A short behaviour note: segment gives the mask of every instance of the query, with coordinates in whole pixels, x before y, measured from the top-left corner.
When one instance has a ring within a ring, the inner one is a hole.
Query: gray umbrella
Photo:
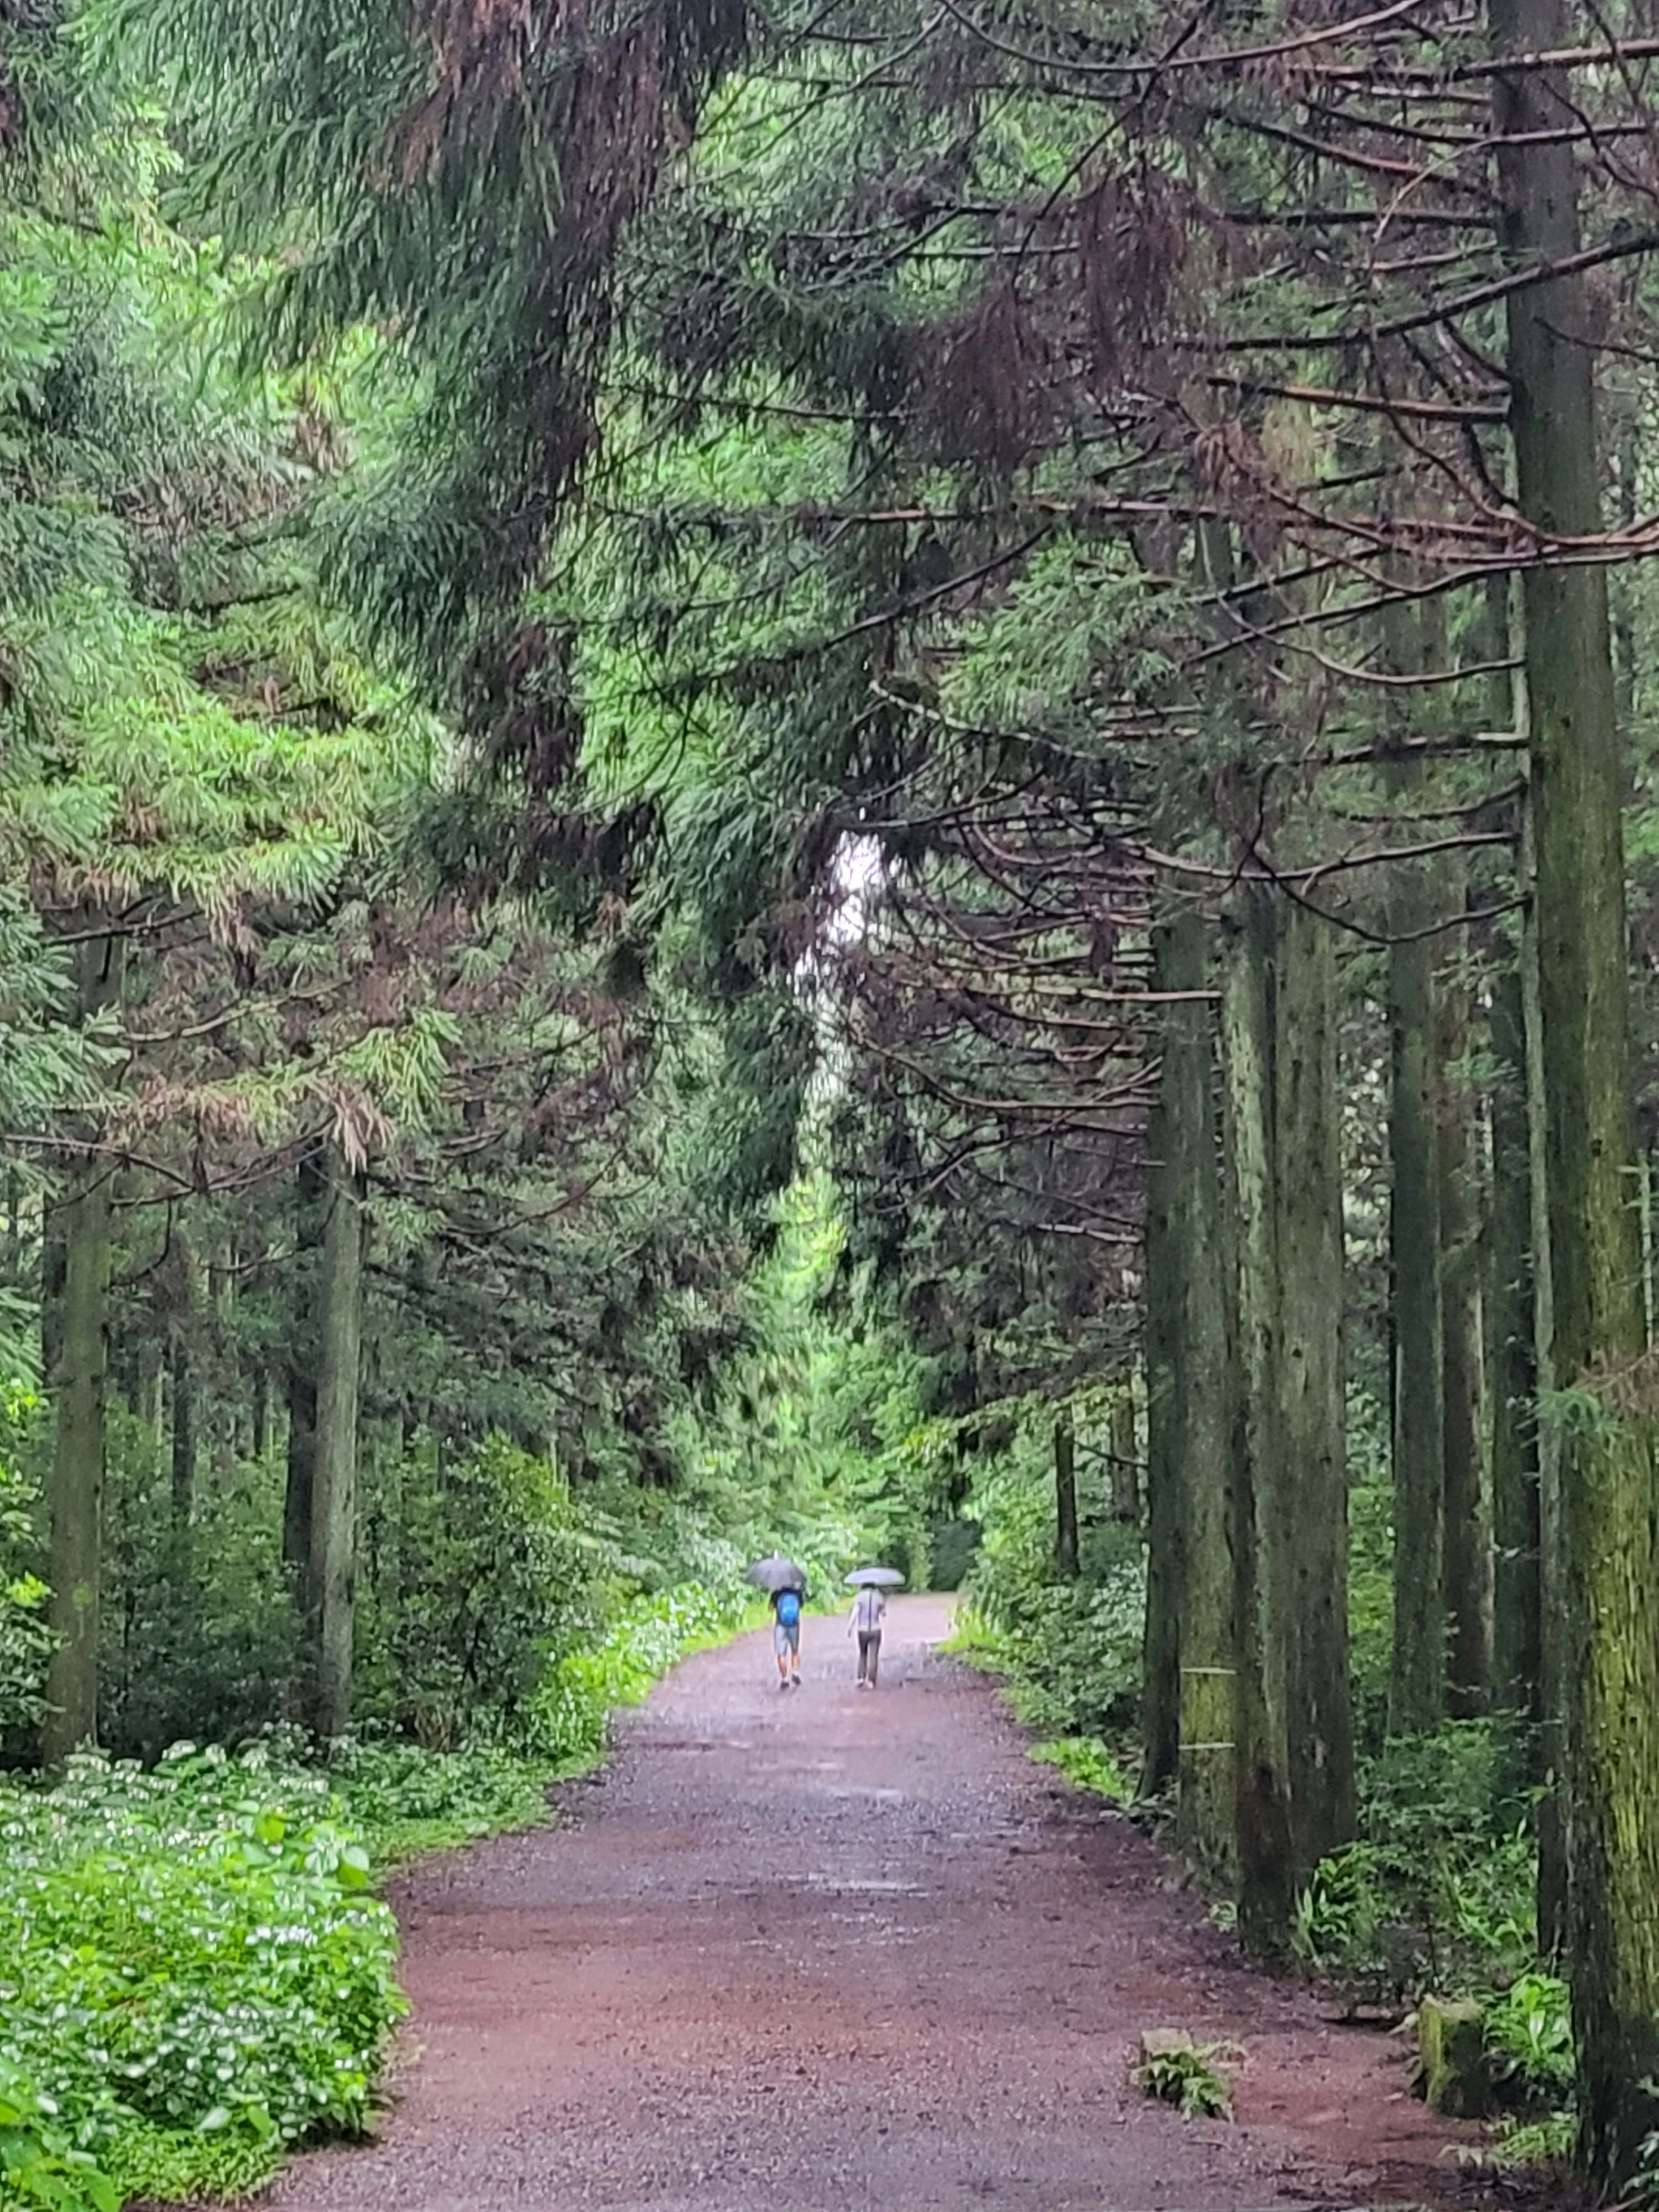
[[[848,1586],[858,1587],[895,1588],[902,1586],[905,1578],[901,1571],[884,1565],[868,1565],[854,1570],[843,1578]]]
[[[797,1564],[781,1554],[775,1553],[769,1558],[754,1564],[746,1571],[747,1579],[769,1593],[775,1593],[790,1588],[804,1591],[806,1586],[806,1576]]]

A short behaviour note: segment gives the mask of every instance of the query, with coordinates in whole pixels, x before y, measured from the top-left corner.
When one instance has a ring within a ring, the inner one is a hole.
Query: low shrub
[[[19,2201],[41,2200],[52,2160],[88,2158],[122,2196],[165,2188],[174,2196],[265,2179],[285,2145],[320,2136],[359,2136],[369,2126],[374,2082],[403,2001],[394,1978],[397,1935],[389,1908],[369,1893],[370,1856],[361,1839],[341,1822],[326,1779],[276,1769],[263,1747],[236,1759],[184,1749],[152,1771],[84,1755],[50,1794],[11,1785],[0,1791],[0,2054],[14,2104],[33,2112],[41,2148],[33,2179],[7,2179]],[[99,2201],[90,2184],[61,2203]]]
[[[1050,1739],[1030,1746],[1030,1756],[1036,1760],[1055,1766],[1079,1787],[1117,1803],[1127,1803],[1133,1794],[1111,1748],[1098,1737]]]

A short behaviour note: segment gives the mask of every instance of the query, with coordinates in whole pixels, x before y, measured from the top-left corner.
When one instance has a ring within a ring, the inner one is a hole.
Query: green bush
[[[599,1636],[620,1595],[650,1567],[632,1559],[552,1465],[494,1435],[459,1459],[442,1459],[434,1441],[422,1437],[396,1467],[380,1471],[365,1503],[365,1549],[373,1565],[362,1592],[358,1627],[359,1712],[431,1748],[453,1749],[483,1735],[504,1741],[524,1741],[533,1732],[532,1713],[548,1667]]]
[[[51,1793],[10,1786],[0,1794],[0,2061],[58,2124],[67,2150],[88,2155],[126,2193],[165,2174],[173,2192],[270,2172],[283,2145],[315,2136],[361,2135],[369,2123],[374,2081],[403,2001],[395,1982],[396,1929],[387,1906],[369,1894],[370,1858],[360,1839],[339,1821],[325,1778],[274,1770],[263,1748],[236,1759],[184,1750],[153,1771],[82,1756]]]
[[[659,1677],[689,1651],[732,1634],[757,1607],[756,1593],[738,1582],[716,1589],[694,1583],[637,1598],[624,1607],[597,1648],[567,1653],[549,1672],[533,1701],[532,1741],[560,1769],[575,1770],[595,1762],[605,1753],[611,1711],[639,1702]]]
[[[1022,1720],[1053,1735],[1121,1736],[1133,1728],[1139,1709],[1146,1583],[1144,1559],[1138,1534],[1098,1516],[1086,1522],[1079,1575],[1070,1582],[1058,1577],[1054,1563],[1054,1503],[1051,1486],[1016,1463],[983,1478],[975,1503],[984,1534],[964,1589],[969,1606],[963,1641],[969,1656],[979,1656],[1009,1677],[1014,1709]]]

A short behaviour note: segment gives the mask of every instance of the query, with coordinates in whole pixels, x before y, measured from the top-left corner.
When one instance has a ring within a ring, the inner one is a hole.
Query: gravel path
[[[840,1622],[805,1622],[803,1689],[779,1693],[766,1639],[754,1636],[688,1662],[624,1724],[609,1773],[567,1794],[567,1823],[442,1859],[406,1882],[398,1900],[413,2018],[382,2142],[299,2160],[269,2200],[283,2212],[575,2212],[581,2207],[657,2212],[1213,2212],[1460,2201],[1443,2149],[1451,2130],[1407,2097],[1399,2043],[1332,2023],[1315,1997],[1245,1973],[1168,1858],[1131,1827],[1030,1764],[987,1684],[933,1652],[950,1618],[945,1601],[916,1597],[893,1606],[880,1692],[855,1695]],[[1237,2124],[1185,2120],[1133,2092],[1125,2076],[1141,2029],[1162,2026],[1241,2043]]]

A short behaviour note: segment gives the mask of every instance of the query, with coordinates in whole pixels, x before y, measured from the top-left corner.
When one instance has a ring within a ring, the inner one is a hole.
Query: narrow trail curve
[[[1312,1997],[1244,1973],[1162,1852],[1027,1761],[986,1684],[930,1650],[949,1626],[945,1601],[916,1597],[892,1607],[881,1691],[857,1695],[840,1622],[805,1622],[803,1689],[780,1694],[765,1639],[753,1636],[688,1662],[621,1729],[617,1757],[605,1777],[572,1793],[574,1825],[501,1839],[435,1863],[406,1882],[398,1898],[414,2020],[382,2142],[299,2160],[268,2200],[283,2212],[561,2212],[637,2206],[643,2212],[845,2212],[866,2204],[899,2212],[992,2206],[1031,2212],[1201,2212],[1455,2200],[1443,2149],[1451,2129],[1407,2099],[1399,2044],[1328,2025]],[[1243,2044],[1237,2124],[1185,2120],[1133,2093],[1125,2075],[1141,2029],[1165,2025]]]

